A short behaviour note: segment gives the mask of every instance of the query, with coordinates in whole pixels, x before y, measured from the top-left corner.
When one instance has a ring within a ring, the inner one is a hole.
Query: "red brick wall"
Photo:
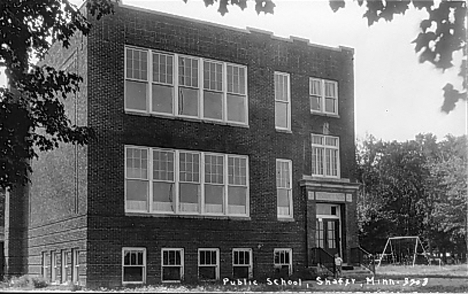
[[[253,248],[255,278],[259,279],[273,275],[273,249],[285,247],[293,249],[293,268],[297,271],[306,266],[307,251],[306,232],[306,201],[300,191],[299,180],[303,174],[311,175],[310,132],[321,133],[324,121],[330,123],[330,134],[340,137],[341,174],[343,178],[353,178],[354,148],[353,53],[346,49],[334,50],[308,45],[300,41],[287,41],[272,38],[266,34],[229,29],[162,15],[117,7],[115,15],[104,17],[102,21],[96,22],[88,43],[88,81],[89,105],[88,122],[96,131],[98,138],[89,145],[88,196],[88,285],[120,286],[121,274],[122,247],[145,247],[147,251],[147,283],[158,283],[161,279],[161,247],[185,247],[185,277],[189,282],[197,277],[197,249],[201,247],[219,248],[222,260],[221,277],[231,276],[231,249],[238,247]],[[214,219],[191,217],[150,217],[124,216],[124,145],[159,147],[249,155],[250,180],[250,220]],[[124,114],[124,48],[125,44],[204,57],[246,65],[248,69],[249,128],[245,128],[199,121]],[[337,80],[339,84],[339,118],[310,115],[308,92],[309,76]],[[294,222],[277,221],[275,167],[277,157],[293,160],[293,184]],[[292,133],[280,133],[275,130],[274,70],[291,73],[292,118]]]
[[[32,162],[33,173],[31,175],[30,196],[30,204],[24,208],[30,212],[30,217],[27,221],[29,228],[27,237],[29,241],[27,260],[29,275],[40,275],[41,257],[41,252],[68,250],[75,248],[86,249],[86,231],[87,223],[86,219],[87,203],[87,147],[77,146],[69,144],[61,144],[59,148],[49,152],[41,152],[38,159]],[[50,49],[47,56],[41,63],[53,66],[57,69],[66,70],[77,73],[85,79],[80,85],[80,92],[76,94],[69,94],[64,102],[66,113],[72,124],[87,125],[87,81],[86,77],[87,65],[87,45],[86,38],[77,33],[72,39],[70,47],[66,50],[58,42]]]

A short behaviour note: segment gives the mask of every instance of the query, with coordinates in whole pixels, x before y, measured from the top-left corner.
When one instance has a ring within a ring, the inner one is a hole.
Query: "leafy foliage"
[[[395,15],[403,15],[410,9],[424,10],[428,12],[428,17],[420,22],[420,32],[413,42],[415,46],[415,52],[419,54],[419,63],[431,62],[435,67],[444,71],[449,68],[453,67],[453,54],[458,51],[462,52],[463,58],[460,68],[460,75],[464,80],[463,89],[459,90],[449,83],[442,89],[444,93],[444,100],[441,110],[448,113],[454,109],[457,102],[461,100],[467,100],[466,62],[467,58],[466,41],[466,1],[454,0],[443,0],[439,2],[431,0],[400,0],[396,1],[372,0],[355,0],[359,6],[365,5],[366,10],[362,17],[367,19],[369,27],[382,19],[391,22]],[[228,12],[228,6],[237,5],[243,10],[247,5],[247,0],[203,0],[207,6],[219,3],[218,11],[223,15]],[[255,8],[257,12],[274,13],[275,4],[270,0],[256,0]],[[346,0],[329,0],[329,5],[334,12],[346,7]]]
[[[362,185],[358,205],[358,213],[362,244],[367,248],[373,248],[379,253],[388,237],[397,236],[422,236],[424,240],[429,241],[426,246],[466,252],[466,233],[467,215],[466,210],[468,205],[466,175],[468,165],[466,136],[462,137],[447,136],[445,140],[437,142],[436,137],[430,134],[416,136],[415,140],[403,142],[392,142],[376,141],[374,137],[369,137],[358,145],[357,164],[357,177]]]
[[[28,179],[27,175],[31,170],[30,161],[38,155],[38,151],[48,151],[58,147],[60,143],[87,144],[93,135],[92,130],[85,126],[72,125],[65,113],[63,102],[69,94],[77,92],[82,78],[76,74],[70,73],[47,66],[38,66],[31,61],[43,58],[54,42],[60,42],[65,47],[69,47],[71,39],[76,32],[87,34],[91,28],[83,12],[67,0],[32,0],[24,1],[6,0],[0,2],[0,66],[5,67],[8,80],[8,87],[0,87],[0,188],[9,188],[17,184],[24,184]],[[91,0],[86,3],[86,7],[91,14],[99,18],[112,12],[114,4],[112,0]]]

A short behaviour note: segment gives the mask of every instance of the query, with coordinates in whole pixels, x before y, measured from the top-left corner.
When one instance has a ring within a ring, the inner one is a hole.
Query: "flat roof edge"
[[[158,15],[179,19],[183,20],[212,26],[243,33],[252,34],[258,33],[267,35],[273,39],[292,43],[293,42],[300,42],[304,43],[309,46],[314,47],[326,49],[336,51],[350,51],[354,54],[354,49],[350,47],[342,46],[335,47],[311,43],[309,39],[293,36],[287,38],[274,35],[274,33],[270,31],[255,28],[251,27],[247,27],[244,29],[234,27],[226,25],[203,20],[196,19],[184,16],[177,15],[146,8],[138,7],[118,2],[119,7],[148,13]]]

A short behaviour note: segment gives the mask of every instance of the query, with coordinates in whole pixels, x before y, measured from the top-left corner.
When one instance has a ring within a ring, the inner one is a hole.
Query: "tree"
[[[468,195],[467,194],[467,176],[466,172],[468,168],[467,137],[447,136],[445,140],[438,142],[432,134],[416,135],[416,139],[404,142],[386,142],[370,137],[357,145],[357,170],[356,175],[361,184],[361,188],[358,200],[358,218],[361,244],[365,247],[382,251],[386,238],[397,235],[409,236],[414,235],[421,236],[430,251],[434,248],[441,252],[450,252],[466,253]]]
[[[78,31],[86,35],[92,28],[81,10],[67,0],[2,0],[0,4],[0,67],[4,67],[8,82],[8,87],[0,87],[0,188],[10,188],[16,185],[24,185],[28,180],[27,174],[31,171],[30,161],[38,155],[38,151],[48,151],[58,147],[60,143],[86,144],[93,136],[92,130],[85,126],[72,125],[65,113],[63,102],[67,94],[77,92],[82,78],[75,74],[62,71],[49,66],[37,66],[32,60],[42,59],[54,42],[61,42],[64,47],[68,47],[70,38]],[[85,4],[89,14],[98,18],[106,14],[113,13],[113,0],[90,0]]]
[[[363,17],[367,19],[370,26],[382,19],[386,21],[392,21],[395,15],[403,14],[410,9],[426,10],[429,16],[420,22],[420,32],[413,42],[415,46],[415,52],[419,54],[419,63],[430,62],[437,68],[443,71],[454,66],[453,61],[454,52],[461,52],[463,56],[460,66],[459,76],[463,78],[463,89],[457,90],[455,86],[448,82],[444,87],[444,100],[441,110],[448,113],[454,109],[458,101],[467,99],[467,53],[466,42],[467,36],[465,24],[466,20],[466,2],[458,0],[444,0],[440,2],[431,0],[395,0],[391,1],[377,0],[353,0],[360,6],[366,5],[366,10]],[[223,15],[228,12],[228,6],[238,6],[243,10],[247,5],[247,0],[203,0],[207,6],[218,3],[218,11]],[[255,0],[255,8],[257,12],[274,13],[275,3],[270,0]],[[329,0],[331,9],[335,12],[346,6],[345,0]]]

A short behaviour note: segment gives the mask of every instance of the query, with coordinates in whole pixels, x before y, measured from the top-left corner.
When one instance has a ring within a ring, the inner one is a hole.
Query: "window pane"
[[[246,279],[250,278],[249,275],[249,267],[247,266],[235,266],[233,269],[234,280],[235,279]]]
[[[325,86],[325,96],[327,97],[331,97],[335,98],[337,97],[337,93],[336,88],[337,84],[333,82],[327,81],[324,82]]]
[[[158,53],[154,53],[153,56],[153,81],[155,82],[168,84],[172,84],[173,72],[173,57],[170,55],[162,54]]]
[[[246,93],[245,88],[245,68],[236,66],[234,65],[227,65],[227,77],[228,87],[227,91],[230,93],[242,94],[242,95]]]
[[[175,189],[174,184],[170,183],[154,182],[153,185],[153,211],[165,211],[174,212],[175,210],[174,202],[175,198]]]
[[[310,93],[311,95],[322,96],[322,84],[321,80],[315,79],[310,79]]]
[[[195,153],[188,153],[180,152],[179,164],[180,176],[179,174],[180,181],[185,182],[193,182],[198,183],[200,178],[199,171],[200,167],[199,165],[200,159],[200,155]]]
[[[153,179],[157,180],[174,181],[174,153],[169,151],[165,151],[153,150]]]
[[[228,189],[228,212],[231,214],[246,214],[246,202],[247,188],[243,187],[236,187],[230,186]]]
[[[222,64],[220,63],[205,61],[204,64],[204,88],[209,90],[222,91]]]
[[[290,195],[291,191],[286,189],[277,189],[277,199],[278,211],[278,215],[287,216],[291,215],[291,210]]]
[[[328,112],[335,113],[336,111],[336,102],[334,98],[326,98],[325,101],[325,111]]]
[[[288,96],[289,98],[288,91],[289,93],[288,77],[287,75],[277,74],[275,74],[275,100],[278,101],[282,101],[286,102],[289,101]]]
[[[152,111],[156,112],[173,114],[173,87],[171,86],[166,86],[154,84],[152,86]]]
[[[227,96],[228,121],[238,122],[245,123],[246,121],[246,98],[245,96],[241,96],[229,94]]]
[[[136,180],[130,180],[126,179],[126,205],[127,209],[133,210],[146,211],[147,209],[148,181]]]
[[[139,110],[146,110],[147,83],[132,82],[127,80],[126,82],[125,107],[126,109]]]
[[[223,184],[224,182],[224,157],[221,155],[211,155],[207,154],[206,156],[205,154],[205,183],[219,184]]]
[[[236,185],[246,185],[247,181],[247,173],[246,169],[247,163],[245,158],[230,156],[228,158],[228,174],[229,184]]]
[[[204,280],[215,280],[216,278],[216,267],[214,266],[210,266],[212,267],[199,267],[199,279]]]
[[[127,69],[126,73],[128,78],[143,80],[147,80],[147,52],[129,48],[126,49],[127,54],[126,56],[127,60],[126,63]]]
[[[182,86],[198,87],[198,60],[193,58],[183,57],[179,57],[179,84]]]
[[[205,212],[208,213],[223,213],[223,208],[224,190],[224,186],[205,185]]]
[[[179,210],[183,212],[199,212],[200,185],[194,184],[183,184],[181,183],[179,187],[180,199],[180,205]]]
[[[193,116],[198,116],[198,106],[199,104],[198,99],[198,95],[199,91],[197,89],[193,89],[180,87],[179,90],[179,101],[178,105],[179,107],[179,111],[178,111],[180,115]]]
[[[311,96],[310,99],[311,109],[317,111],[321,111],[322,109],[322,98],[319,96]]]
[[[133,148],[126,148],[126,177],[129,178],[147,179],[147,150],[143,149]]]
[[[162,280],[165,281],[177,281],[181,280],[180,271],[180,267],[163,267]]]
[[[124,276],[123,281],[126,282],[142,282],[143,280],[143,267],[124,267]]]
[[[222,93],[205,91],[204,94],[204,117],[207,118],[223,120],[223,95]]]
[[[275,123],[276,127],[285,128],[289,128],[288,105],[288,103],[279,102],[275,102]]]

